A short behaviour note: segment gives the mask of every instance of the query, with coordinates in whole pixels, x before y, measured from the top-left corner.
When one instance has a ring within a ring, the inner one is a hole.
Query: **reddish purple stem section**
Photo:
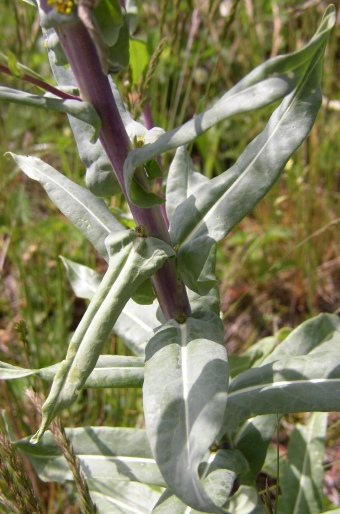
[[[168,231],[159,206],[144,208],[137,207],[128,199],[123,172],[124,163],[130,149],[131,145],[113,96],[108,78],[103,72],[96,48],[85,26],[79,21],[71,24],[60,25],[56,30],[62,46],[75,77],[83,100],[90,102],[96,110],[102,121],[99,138],[109,158],[135,221],[137,225],[145,228],[148,235],[161,239],[172,246]],[[177,272],[175,259],[168,259],[159,271],[152,278],[154,289],[164,316],[166,320],[173,318],[183,321],[191,312],[190,306],[184,285]],[[138,173],[138,180],[145,189],[150,188],[147,179],[143,171]],[[42,0],[41,6],[47,13],[50,7],[46,5],[46,0]]]

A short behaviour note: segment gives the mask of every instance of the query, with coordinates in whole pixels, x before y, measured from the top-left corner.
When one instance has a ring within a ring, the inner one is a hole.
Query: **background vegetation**
[[[260,338],[297,324],[320,312],[336,312],[340,305],[340,207],[340,154],[339,149],[340,111],[340,18],[326,50],[323,85],[324,103],[309,138],[289,162],[279,181],[257,208],[219,246],[219,275],[225,324],[225,342],[230,353],[239,353]],[[240,0],[233,22],[230,16],[231,1],[162,0],[143,3],[140,21],[135,36],[145,41],[150,57],[161,39],[167,38],[148,90],[139,85],[138,71],[123,70],[117,78],[125,100],[137,112],[142,100],[147,94],[155,125],[170,129],[202,110],[256,66],[271,56],[300,48],[313,34],[328,3],[321,0],[303,2]],[[0,360],[23,366],[40,368],[58,362],[65,353],[70,335],[85,310],[85,302],[75,298],[68,284],[59,254],[103,272],[104,262],[48,199],[38,184],[28,179],[8,161],[0,159]],[[84,170],[76,152],[66,117],[58,113],[18,108],[13,104],[0,103],[0,156],[8,150],[40,157],[79,183],[84,184]],[[211,178],[231,166],[249,141],[263,129],[266,112],[262,111],[235,117],[222,123],[199,138],[191,150],[196,166]],[[12,53],[22,62],[52,82],[35,9],[20,0],[2,0],[0,51],[10,57]],[[140,392],[133,390],[110,390],[98,393],[94,390],[84,390],[82,401],[62,416],[65,424],[143,426]],[[40,379],[30,377],[24,380],[0,382],[0,408],[6,409],[18,438],[34,433],[40,421],[38,413],[25,394],[26,387],[42,391]],[[326,468],[325,504],[340,505],[340,425],[337,414],[331,414]],[[45,502],[47,512],[78,512],[66,487],[41,483],[30,473]],[[304,416],[284,418],[280,435],[280,449],[284,452],[286,440],[297,421],[304,421]],[[37,92],[35,87],[1,74],[1,84]],[[126,352],[118,339],[111,337],[104,353]],[[119,212],[125,207],[121,197],[116,197],[109,206]],[[165,171],[171,158],[170,153],[162,159]],[[138,63],[139,55],[131,56]]]

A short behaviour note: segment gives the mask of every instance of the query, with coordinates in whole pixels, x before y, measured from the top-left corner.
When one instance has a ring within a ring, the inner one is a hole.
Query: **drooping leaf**
[[[164,486],[165,484],[153,457],[145,430],[140,429],[101,427],[86,427],[82,428],[66,428],[66,434],[73,446],[74,451],[77,455],[86,478],[104,482],[108,486],[114,486],[115,480],[124,481],[125,485],[130,481],[142,482],[148,484]],[[32,445],[28,437],[14,443],[31,463],[42,480],[63,483],[67,480],[72,480],[73,476],[59,448],[56,444],[51,432],[47,431],[42,438],[36,445]]]
[[[34,157],[16,155],[12,153],[8,153],[25,174],[42,185],[51,199],[61,211],[85,236],[96,248],[103,257],[108,261],[108,254],[104,242],[106,237],[111,233],[122,230],[122,226],[109,211],[104,201],[97,198],[88,190],[70,180],[52,167],[38,158]]]
[[[208,461],[201,464],[200,469],[200,474],[203,488],[216,505],[223,507],[226,503],[230,494],[236,477],[243,473],[247,470],[247,463],[241,453],[234,450],[219,450],[216,454],[211,455]],[[190,508],[185,504],[168,489],[163,494],[152,512],[156,514],[166,514],[171,512],[171,514],[198,514],[197,510]]]
[[[118,335],[130,350],[138,356],[144,357],[146,343],[155,328],[159,326],[159,322],[156,315],[158,306],[158,302],[154,301],[152,305],[142,305],[136,304],[131,298],[125,306],[113,328],[113,332]],[[72,289],[78,297],[92,299],[102,279],[100,275],[90,268],[70,260],[62,257],[63,262],[66,268]],[[201,306],[200,310],[204,310]]]
[[[296,90],[286,97],[271,117],[264,131],[251,142],[232,168],[199,188],[183,203],[176,210],[171,221],[170,232],[174,244],[180,246],[178,253],[178,264],[182,278],[187,285],[192,288],[195,281],[191,279],[194,256],[202,250],[202,240],[218,241],[224,238],[236,224],[240,222],[266,194],[280,175],[292,153],[299,147],[310,131],[321,103],[320,78],[324,48],[321,47]]]
[[[215,506],[204,491],[199,479],[198,468],[206,452],[221,428],[226,401],[226,393],[228,385],[228,367],[226,351],[222,344],[223,324],[217,316],[210,312],[187,318],[186,323],[180,324],[173,320],[168,321],[147,344],[144,386],[144,407],[147,431],[154,457],[170,489],[184,502],[194,508],[209,512],[219,512],[219,508]]]
[[[318,55],[323,50],[330,32],[335,22],[335,13],[334,6],[329,6],[317,32],[308,44],[301,50],[285,56],[278,56],[259,66],[237,84],[209,109],[181,126],[170,131],[163,135],[153,144],[131,151],[125,163],[125,177],[127,188],[129,193],[132,181],[131,177],[138,166],[163,152],[192,142],[201,134],[222,120],[236,114],[266,106],[293,91],[301,82],[306,73],[307,68],[318,59]]]
[[[37,95],[14,89],[2,86],[0,86],[0,101],[12,102],[17,104],[53,110],[69,114],[87,123],[91,129],[91,140],[95,141],[97,138],[101,123],[99,116],[91,104],[85,102],[72,99],[62,99],[49,93],[45,93],[44,95]]]
[[[135,289],[147,278],[163,265],[164,261],[173,255],[173,250],[165,243],[155,238],[139,238],[135,232],[131,230],[113,234],[106,238],[106,244],[110,259],[108,269],[86,312],[76,330],[70,343],[66,358],[60,366],[53,382],[50,393],[42,409],[42,422],[39,430],[31,442],[37,442],[41,437],[49,424],[60,411],[73,403],[77,398],[88,377],[95,366],[103,346],[124,306]]]
[[[281,414],[295,412],[323,411],[327,412],[340,410],[340,397],[338,393],[340,384],[340,355],[338,351],[334,351],[321,354],[317,353],[289,358],[266,364],[260,367],[250,369],[238,375],[231,383],[228,393],[228,401],[223,429],[225,433],[231,433],[246,420],[258,415],[269,414]]]
[[[325,447],[325,441],[327,426],[327,413],[319,412],[312,414],[306,426],[300,425],[296,425],[293,431],[288,445],[287,460],[280,463],[280,487],[282,487],[283,493],[279,500],[279,505],[280,513],[285,514],[318,514],[322,511],[323,488],[323,481],[324,477],[323,466]]]

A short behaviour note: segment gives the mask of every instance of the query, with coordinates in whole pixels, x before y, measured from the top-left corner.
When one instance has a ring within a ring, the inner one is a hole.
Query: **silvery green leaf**
[[[228,382],[228,367],[226,351],[222,343],[223,337],[223,324],[217,316],[210,312],[194,315],[181,324],[171,319],[149,340],[146,350],[145,378],[143,391],[145,416],[147,432],[154,457],[170,489],[190,507],[209,512],[221,512],[207,495],[201,485],[198,469],[208,449],[221,429],[226,402]]]
[[[90,494],[96,505],[101,513],[106,514],[150,514],[154,505],[158,500],[162,492],[162,488],[134,482],[124,482],[120,481],[110,482],[108,486],[106,481],[90,480],[89,485]]]
[[[172,217],[176,208],[183,202],[200,186],[209,184],[209,179],[196,170],[185,146],[182,146],[178,148],[170,166],[166,183],[166,211],[169,222],[171,222]]]
[[[133,387],[142,387],[144,376],[144,361],[137,357],[110,355],[100,355],[94,368],[84,384],[83,388],[110,388]],[[58,370],[60,363],[35,371],[43,380],[53,381],[55,375]]]
[[[131,229],[109,235],[105,241],[109,255],[109,267],[89,306],[75,332],[70,343],[66,358],[61,364],[54,379],[50,393],[42,409],[42,421],[40,429],[32,439],[32,442],[37,442],[53,419],[60,411],[73,403],[77,398],[87,379],[95,366],[103,346],[124,306],[132,294],[139,285],[161,267],[166,259],[174,255],[172,248],[162,241],[151,237],[141,238]]]
[[[340,357],[338,351],[322,353],[322,359],[319,353],[312,353],[308,355],[282,359],[278,361],[266,364],[259,367],[250,369],[240,374],[231,382],[228,393],[228,401],[223,429],[224,433],[231,433],[249,418],[265,414],[281,414],[295,412],[323,411],[327,412],[340,410],[340,395],[338,394],[340,385]]]
[[[88,190],[70,180],[52,167],[36,157],[22,156],[8,152],[23,172],[32,179],[38,181],[44,188],[51,199],[60,210],[87,238],[104,258],[108,261],[108,254],[104,242],[106,237],[112,232],[116,232],[122,230],[122,226],[114,217],[110,212],[103,200],[97,198]]]
[[[212,454],[207,462],[203,462],[200,467],[200,474],[203,488],[216,505],[223,507],[227,502],[236,477],[243,473],[247,470],[247,462],[239,451],[232,450],[219,450],[216,454]],[[169,490],[166,490],[160,498],[157,504],[152,512],[156,514],[166,514],[171,512],[171,514],[198,514],[198,511],[187,506]]]
[[[142,387],[144,376],[144,360],[137,357],[110,355],[104,355],[99,357],[97,362],[93,370],[83,386],[85,388]],[[44,380],[52,382],[61,363],[59,363],[40,369],[27,369],[0,362],[0,380],[10,380],[24,377],[34,375],[40,376]]]
[[[45,93],[44,95],[37,95],[14,89],[2,86],[0,86],[0,101],[12,102],[18,104],[41,108],[50,109],[68,114],[87,123],[90,128],[90,140],[97,140],[101,122],[97,113],[91,104],[80,100],[68,99],[62,99],[49,93]]]
[[[335,314],[323,313],[315,317],[304,322],[289,334],[286,339],[277,346],[273,352],[269,354],[263,362],[265,364],[284,358],[321,352],[330,352],[335,351],[337,347],[340,349],[340,317]]]
[[[151,305],[140,305],[130,299],[125,306],[114,326],[113,331],[126,345],[130,350],[140,357],[144,357],[146,343],[155,328],[160,325],[156,315],[158,304],[157,300]],[[90,268],[79,264],[63,257],[61,257],[66,268],[72,289],[78,297],[92,299],[102,279],[100,275]]]
[[[237,492],[235,493],[226,506],[230,514],[265,514],[264,508],[261,504],[258,493],[255,487],[241,485]]]
[[[313,124],[321,103],[320,79],[324,48],[321,47],[295,90],[283,100],[282,104],[275,110],[263,132],[251,142],[232,168],[211,180],[209,184],[201,186],[174,211],[170,227],[170,232],[173,243],[178,246],[178,264],[182,279],[191,289],[195,280],[190,279],[195,261],[194,256],[202,253],[202,241],[208,238],[212,241],[220,241],[245,217],[266,194],[278,178],[291,155],[301,144],[308,134]],[[196,265],[196,276],[201,270]]]
[[[38,371],[39,370],[33,369],[26,369],[16,366],[11,365],[4,362],[0,361],[0,380],[8,380],[26,377],[26,376],[35,375]]]
[[[287,455],[287,460],[280,462],[280,486],[284,492],[279,499],[279,512],[283,514],[318,514],[322,511],[324,469],[323,466],[325,447],[325,440],[327,428],[328,413],[318,412],[312,414],[306,425],[297,424],[294,429],[288,444]]]
[[[165,151],[185,145],[193,141],[201,134],[220,121],[238,113],[246,112],[263,107],[289,94],[297,88],[303,79],[309,66],[313,63],[318,61],[327,41],[329,34],[335,23],[335,13],[334,6],[329,6],[317,32],[307,45],[299,51],[283,56],[274,57],[256,68],[237,84],[209,109],[194,118],[181,126],[170,131],[163,135],[153,144],[131,151],[125,163],[125,180],[129,194],[132,181],[132,177],[137,167]]]
[[[94,427],[86,427],[82,428],[66,428],[66,434],[73,446],[74,451],[77,455],[82,469],[87,479],[97,480],[107,484],[107,486],[113,486],[116,481],[123,481],[126,486],[129,481],[142,482],[148,484],[164,486],[164,481],[152,456],[145,430],[128,428]],[[71,471],[59,448],[55,442],[51,432],[47,431],[36,445],[32,445],[28,437],[14,443],[31,463],[42,480],[62,483],[73,478]]]

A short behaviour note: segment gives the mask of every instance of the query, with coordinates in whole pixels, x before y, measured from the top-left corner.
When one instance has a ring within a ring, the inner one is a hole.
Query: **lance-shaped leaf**
[[[223,508],[227,502],[233,486],[236,477],[243,473],[247,470],[247,463],[241,453],[235,450],[219,450],[216,454],[212,454],[207,462],[203,462],[200,467],[200,472],[203,488],[216,505]],[[156,514],[166,514],[171,512],[171,514],[196,514],[197,511],[187,506],[168,489],[163,494],[152,512]]]
[[[165,486],[164,480],[153,457],[145,430],[140,429],[101,427],[87,427],[83,428],[66,428],[66,434],[73,446],[74,451],[77,455],[82,469],[87,479],[103,481],[109,486],[118,480],[126,482],[130,480],[154,485]],[[29,436],[15,443],[25,455],[33,466],[41,479],[45,481],[55,481],[60,483],[74,479],[68,465],[59,448],[55,442],[51,432],[47,431],[37,445],[31,445]]]
[[[224,433],[231,433],[247,419],[258,415],[269,414],[281,414],[293,412],[326,411],[340,411],[340,397],[339,393],[340,381],[340,359],[339,352],[334,351],[325,353],[312,353],[308,355],[284,359],[248,370],[240,374],[232,381],[228,393],[228,402],[223,429]]]
[[[281,359],[294,356],[305,355],[313,352],[331,352],[336,350],[337,347],[340,351],[340,317],[335,314],[323,313],[313,318],[306,321],[300,325],[294,330],[275,348],[273,352],[268,355],[262,363],[265,364]]]
[[[327,413],[318,412],[312,414],[306,426],[298,424],[295,428],[291,436],[288,446],[287,459],[280,464],[280,486],[283,490],[283,494],[279,499],[279,509],[281,514],[318,514],[322,511],[323,495],[323,463],[325,447],[325,441],[327,426]]]
[[[89,480],[88,483],[90,494],[101,514],[150,514],[154,505],[156,504],[163,490],[163,488],[148,485],[135,482],[126,482],[118,481],[112,482],[107,485],[105,480],[101,481],[95,480]]]
[[[131,230],[110,235],[106,240],[106,244],[110,258],[108,269],[98,289],[71,340],[65,361],[61,364],[56,375],[49,395],[42,409],[42,426],[32,440],[34,443],[40,439],[47,427],[60,411],[74,402],[77,398],[88,377],[95,366],[103,346],[124,306],[132,294],[141,283],[163,265],[165,260],[174,255],[173,250],[164,242],[154,238],[139,238],[135,232]]]
[[[94,140],[97,138],[101,123],[99,116],[91,104],[83,101],[71,99],[62,99],[49,93],[42,95],[37,95],[14,89],[2,86],[0,86],[0,101],[4,101],[35,107],[55,110],[56,111],[66,113],[86,122],[91,128],[91,139]]]
[[[310,64],[318,60],[320,51],[322,53],[331,29],[333,28],[335,21],[335,13],[334,6],[329,6],[317,32],[310,42],[300,51],[284,56],[279,56],[269,60],[255,69],[237,84],[209,109],[181,126],[163,135],[153,144],[132,151],[126,160],[125,167],[125,177],[127,189],[130,193],[132,182],[132,178],[137,167],[163,152],[192,142],[201,134],[220,121],[236,114],[266,106],[293,91],[302,81]]]
[[[118,335],[130,350],[140,357],[144,357],[146,343],[155,328],[160,325],[156,315],[158,304],[157,300],[151,305],[142,305],[136,304],[131,298],[125,306],[113,328],[113,332]],[[66,268],[72,288],[76,295],[81,298],[92,299],[102,279],[100,275],[89,267],[79,264],[64,257],[61,257]],[[217,312],[219,314],[219,303]]]
[[[172,319],[162,327],[149,342],[146,349],[146,358],[144,388],[144,408],[147,430],[153,454],[169,487],[183,502],[192,507],[207,512],[219,512],[219,508],[215,506],[202,487],[199,476],[198,468],[208,449],[221,429],[226,404],[228,381],[228,367],[226,351],[222,343],[223,325],[220,319],[212,313],[205,313],[189,317],[182,325]]]
[[[16,155],[12,153],[8,153],[24,173],[32,179],[37,180],[44,188],[51,199],[60,210],[85,236],[96,248],[103,257],[108,261],[108,254],[105,245],[105,239],[110,233],[120,231],[123,227],[114,217],[110,212],[103,200],[99,199],[86,189],[70,180],[46,163],[35,157]]]
[[[200,188],[175,210],[169,230],[174,244],[180,246],[178,253],[178,264],[183,279],[190,289],[195,287],[195,279],[191,279],[193,263],[197,254],[209,256],[209,251],[213,242],[223,239],[255,206],[266,194],[276,181],[293,152],[299,147],[310,131],[321,103],[321,94],[319,85],[321,74],[321,67],[324,48],[320,48],[299,86],[282,103],[271,117],[264,131],[252,141],[232,168]],[[196,274],[201,271],[197,269]]]
[[[100,356],[93,370],[83,386],[85,388],[101,388],[142,387],[144,376],[144,362],[141,358],[128,356],[106,355]],[[39,376],[44,380],[52,382],[59,367],[60,363],[40,369],[27,369],[11,365],[0,361],[0,380],[10,380],[35,375]]]
[[[169,222],[171,222],[172,217],[177,207],[187,199],[199,186],[208,184],[210,180],[196,170],[185,146],[182,146],[178,148],[170,166],[166,183],[166,211]]]

